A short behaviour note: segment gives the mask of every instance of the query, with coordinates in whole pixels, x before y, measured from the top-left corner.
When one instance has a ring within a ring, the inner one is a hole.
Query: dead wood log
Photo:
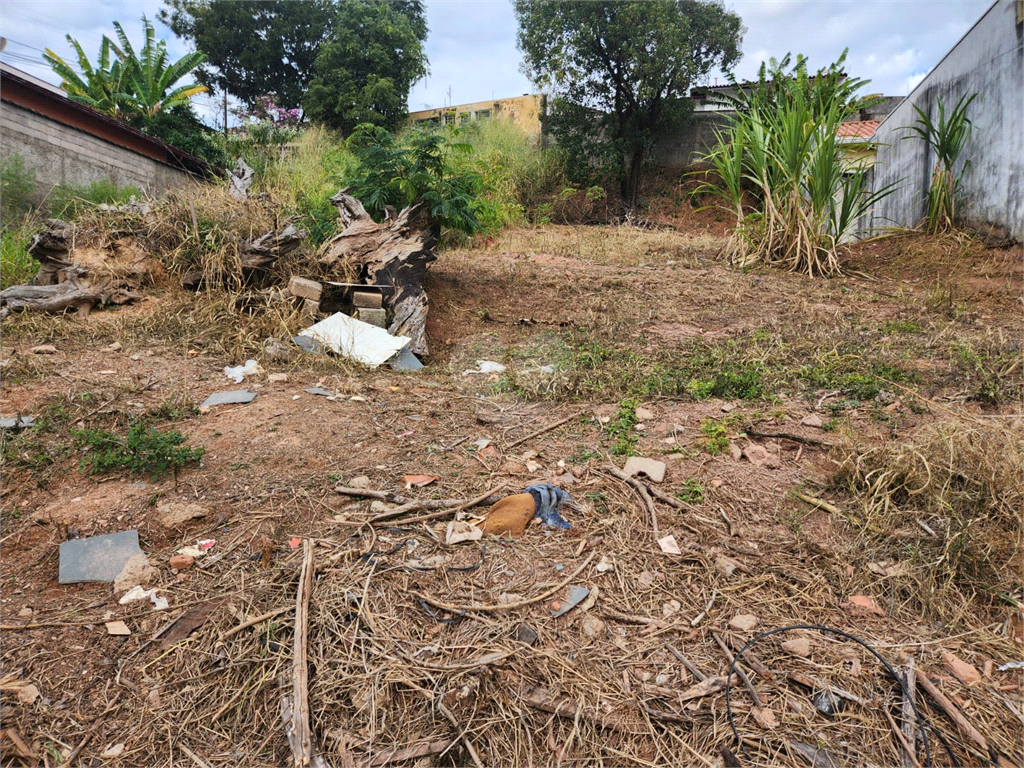
[[[73,247],[76,231],[76,226],[58,219],[48,219],[45,223],[49,229],[34,235],[27,249],[28,253],[40,263],[40,268],[31,282],[35,285],[51,285],[58,282],[58,272],[73,265],[68,256]]]
[[[246,269],[266,270],[272,268],[279,258],[293,251],[298,248],[306,234],[304,230],[300,230],[290,223],[286,228],[276,231],[271,231],[254,240],[242,241],[240,252],[241,266]]]
[[[439,228],[431,219],[425,205],[421,201],[405,209],[395,217],[389,216],[383,225],[374,221],[359,200],[350,195],[346,188],[331,198],[338,210],[344,229],[326,245],[321,261],[323,265],[355,282],[389,287],[393,289],[384,293],[384,306],[392,318],[387,330],[394,335],[407,336],[411,339],[409,349],[417,355],[427,355],[426,320],[429,304],[424,287],[427,266],[437,258],[433,251],[439,237]]]
[[[33,285],[29,284],[12,286],[0,292],[0,305],[4,314],[15,311],[60,313],[72,308],[86,315],[94,306],[103,302],[104,296],[102,290],[89,286],[84,286],[73,280],[69,280],[58,284],[48,285]]]

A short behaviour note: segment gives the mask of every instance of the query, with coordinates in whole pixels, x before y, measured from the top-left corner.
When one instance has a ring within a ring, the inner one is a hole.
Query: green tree
[[[558,143],[582,153],[587,167],[603,162],[618,178],[625,206],[632,209],[636,204],[643,163],[661,134],[685,120],[693,105],[686,95],[692,85],[702,82],[715,67],[727,70],[738,60],[743,29],[739,16],[725,10],[719,0],[653,0],[649,2],[551,2],[547,0],[515,0],[515,11],[519,24],[518,43],[525,56],[524,70],[531,80],[554,97],[548,128]]]
[[[408,94],[413,84],[427,74],[427,63],[423,47],[427,31],[421,2],[388,2],[384,0],[350,0],[339,5],[331,39],[323,45],[315,64],[315,74],[303,104],[308,118],[349,133],[359,124],[370,124],[395,129],[406,119]]]
[[[330,37],[335,19],[336,3],[331,0],[239,0],[231,2],[215,2],[211,0],[166,0],[159,17],[177,36],[190,41],[207,56],[207,63],[196,74],[200,82],[226,91],[252,108],[264,94],[275,92],[279,106],[290,109],[300,107],[314,71],[313,67],[323,43]]]

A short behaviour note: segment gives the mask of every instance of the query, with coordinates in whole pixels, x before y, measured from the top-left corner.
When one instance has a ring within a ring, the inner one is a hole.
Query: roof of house
[[[59,89],[7,64],[0,64],[0,98],[6,101],[65,125],[197,176],[208,178],[218,174],[219,170],[199,158],[139,130],[70,99]]]
[[[842,123],[839,127],[836,134],[840,138],[870,138],[875,132],[881,121],[879,120],[870,120],[866,121],[854,121]]]

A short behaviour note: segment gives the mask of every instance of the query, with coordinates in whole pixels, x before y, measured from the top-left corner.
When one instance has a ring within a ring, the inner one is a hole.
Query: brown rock
[[[172,569],[179,570],[188,570],[193,566],[195,561],[193,557],[190,555],[182,553],[177,553],[172,555],[169,561],[169,565]]]
[[[869,613],[880,616],[885,616],[886,614],[884,610],[877,606],[871,597],[864,595],[855,595],[850,597],[850,603],[854,610]]]
[[[803,418],[800,423],[804,426],[814,427],[819,428],[823,426],[823,422],[821,418],[815,414],[811,414]]]
[[[787,651],[795,655],[806,658],[810,656],[811,644],[807,638],[796,638],[782,643],[782,648]]]
[[[779,457],[771,453],[762,446],[755,444],[751,444],[743,449],[743,456],[747,458],[753,465],[760,468],[764,467],[773,468],[780,466]]]
[[[38,345],[30,349],[31,353],[39,355],[49,355],[57,353],[57,348],[53,345],[45,344],[47,345]]]
[[[208,510],[199,504],[170,501],[159,504],[157,508],[159,522],[166,528],[174,528],[189,520],[206,516]]]
[[[754,629],[758,623],[757,617],[751,614],[738,614],[729,621],[729,627],[741,631],[748,631]]]

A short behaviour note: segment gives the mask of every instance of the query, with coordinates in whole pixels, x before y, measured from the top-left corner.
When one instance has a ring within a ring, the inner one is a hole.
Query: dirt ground
[[[285,363],[258,357],[265,371],[243,383],[258,394],[251,404],[195,409],[210,393],[235,388],[222,369],[245,361],[224,356],[175,291],[157,290],[142,304],[75,318],[4,318],[0,411],[42,417],[42,428],[5,436],[0,543],[4,765],[287,765],[293,760],[280,710],[293,670],[293,614],[307,540],[314,543],[307,654],[312,741],[328,765],[622,765],[899,764],[903,693],[871,650],[895,666],[913,662],[947,698],[945,710],[919,686],[916,705],[929,726],[918,734],[915,760],[936,765],[1023,764],[1022,670],[998,668],[1023,658],[1020,528],[986,551],[997,564],[972,584],[940,578],[949,555],[930,556],[944,519],[911,510],[885,530],[864,515],[864,498],[835,478],[843,456],[906,441],[949,419],[1021,425],[1021,249],[998,250],[961,239],[892,238],[858,246],[845,277],[829,280],[729,268],[715,232],[555,226],[511,231],[480,248],[444,251],[429,273],[431,358],[421,373],[369,370],[297,352]],[[532,524],[523,537],[444,544],[448,518],[420,520],[421,508],[371,526],[370,518],[396,505],[334,490],[355,485],[416,500],[473,499],[496,487],[500,496],[546,480],[572,494],[568,531]],[[68,539],[136,529],[170,609],[120,603],[108,583],[58,585],[59,546]],[[140,418],[206,449],[200,466],[166,477],[84,474],[75,429],[123,429]],[[655,520],[637,488],[613,476],[627,453],[665,462],[665,480],[640,484],[654,492]],[[802,626],[758,640],[741,662],[750,683],[734,677],[727,701],[723,687],[733,654],[764,631]],[[178,549],[209,538],[217,542],[191,568],[173,572],[168,561]],[[573,585],[591,590],[583,606],[554,618]],[[198,516],[175,523],[160,520],[188,503]],[[470,374],[482,359],[504,364],[503,373]],[[427,487],[406,489],[405,475],[435,476]],[[132,634],[109,635],[105,622],[124,620]],[[58,347],[54,354],[32,354],[44,342]],[[679,551],[658,545],[671,534]]]

